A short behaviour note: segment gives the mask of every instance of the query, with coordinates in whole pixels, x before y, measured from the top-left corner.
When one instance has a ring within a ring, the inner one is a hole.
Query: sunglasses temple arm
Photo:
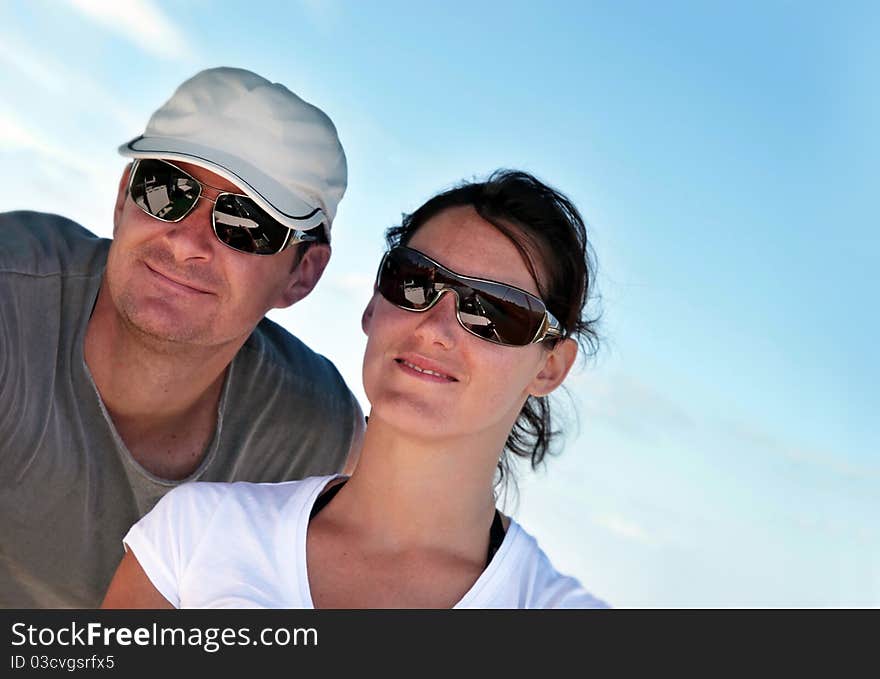
[[[299,242],[310,242],[318,240],[318,237],[310,234],[308,231],[304,231],[293,229],[292,238],[293,239]]]
[[[564,336],[560,323],[548,310],[546,313],[542,335],[543,334],[542,339],[549,338],[559,338]]]
[[[307,242],[313,242],[320,239],[316,236],[311,235],[306,231],[302,231],[294,229],[290,229],[289,240],[282,249],[288,248],[300,243]]]

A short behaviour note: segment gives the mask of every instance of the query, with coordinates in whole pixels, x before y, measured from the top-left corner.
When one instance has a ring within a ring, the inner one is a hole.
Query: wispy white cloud
[[[36,153],[50,161],[64,165],[80,173],[93,177],[103,175],[103,167],[97,163],[89,161],[88,157],[68,150],[62,146],[48,140],[44,134],[34,129],[11,112],[0,109],[0,150],[9,151],[27,151]]]
[[[123,98],[117,93],[110,93],[87,73],[75,70],[49,57],[44,53],[29,48],[24,42],[12,35],[0,33],[0,63],[20,72],[27,80],[29,85],[51,96],[63,96],[66,106],[82,109],[93,116],[97,113],[108,116],[123,129],[130,130],[132,136],[142,128],[146,121],[144,116],[137,114],[123,103]]]
[[[796,464],[817,468],[840,477],[856,479],[875,479],[880,481],[880,464],[855,461],[846,456],[801,445],[794,445],[781,440],[768,433],[746,423],[736,422],[723,424],[730,436],[750,447],[771,452]]]
[[[654,545],[656,540],[640,525],[632,520],[616,514],[600,514],[592,517],[593,522],[597,525],[620,537],[646,545]]]
[[[68,0],[73,7],[85,16],[122,37],[149,54],[164,59],[190,60],[194,58],[194,49],[182,30],[168,18],[162,10],[151,0]]]
[[[735,422],[716,416],[701,415],[693,405],[681,404],[652,386],[630,375],[621,372],[604,376],[576,376],[573,381],[582,397],[584,414],[593,422],[608,426],[624,436],[642,443],[646,441],[672,441],[682,449],[704,448],[705,441],[725,443],[736,449],[750,451],[761,459],[780,459],[840,478],[855,479],[880,479],[880,464],[855,459],[845,451],[823,450],[776,437],[765,430],[757,423]]]
[[[19,49],[19,45],[14,45],[9,36],[4,35],[0,41],[0,62],[5,64],[20,72],[32,83],[53,94],[63,90],[65,81],[62,72],[53,64],[40,58],[36,58],[34,54],[25,49]]]
[[[0,107],[0,153],[16,158],[19,171],[13,176],[6,177],[0,191],[0,204],[5,209],[34,209],[62,214],[86,226],[99,235],[110,236],[113,202],[119,178],[118,168],[108,166],[89,155],[67,146],[31,126],[12,113]]]
[[[586,394],[584,405],[586,413],[595,420],[614,427],[625,435],[641,439],[654,439],[678,434],[683,431],[693,429],[695,425],[695,419],[686,409],[649,385],[625,373],[619,373],[587,382],[585,376],[577,376],[572,382],[578,384],[580,392]]]

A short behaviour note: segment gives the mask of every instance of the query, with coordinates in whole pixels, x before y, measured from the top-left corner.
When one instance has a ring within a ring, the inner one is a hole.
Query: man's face
[[[200,198],[194,209],[179,223],[161,222],[144,212],[127,196],[127,172],[121,186],[113,237],[105,273],[105,282],[111,298],[124,323],[157,340],[190,345],[211,346],[243,342],[269,309],[287,306],[303,295],[293,295],[299,270],[293,271],[298,245],[271,256],[258,256],[234,251],[220,242],[213,233],[211,217],[213,202]],[[235,193],[243,193],[239,188],[212,172],[186,163],[174,162],[205,185]],[[202,195],[213,199],[219,191],[205,186]]]

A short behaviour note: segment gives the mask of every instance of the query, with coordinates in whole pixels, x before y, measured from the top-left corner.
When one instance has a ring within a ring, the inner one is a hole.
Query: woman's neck
[[[371,415],[358,465],[349,481],[331,505],[357,527],[358,532],[392,548],[423,547],[438,547],[485,555],[485,544],[494,513],[493,481],[499,453],[505,441],[496,442],[497,435],[424,439],[401,432],[391,424]]]

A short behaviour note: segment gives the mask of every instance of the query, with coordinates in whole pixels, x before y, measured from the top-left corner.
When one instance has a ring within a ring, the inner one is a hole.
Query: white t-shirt
[[[186,483],[172,490],[151,511],[130,529],[124,540],[158,591],[176,608],[314,608],[307,574],[306,537],[311,509],[324,487],[337,476],[326,476],[281,483]],[[486,569],[454,608],[605,608],[606,604],[590,595],[574,578],[558,574],[533,537],[512,520],[501,545]]]

